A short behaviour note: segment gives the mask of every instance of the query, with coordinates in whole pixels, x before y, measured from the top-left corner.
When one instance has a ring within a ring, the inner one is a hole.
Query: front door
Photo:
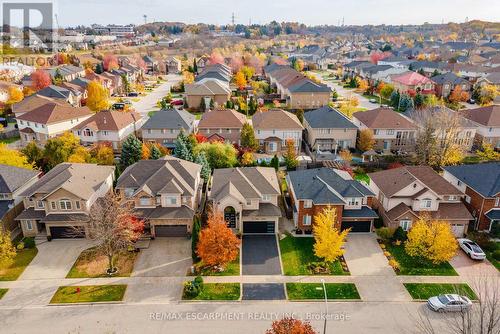
[[[234,208],[229,206],[224,209],[224,218],[229,228],[236,228],[236,212]]]
[[[390,150],[391,144],[392,143],[388,140],[384,140],[384,150]]]

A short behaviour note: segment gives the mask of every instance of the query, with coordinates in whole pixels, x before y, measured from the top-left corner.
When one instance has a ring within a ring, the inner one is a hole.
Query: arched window
[[[86,136],[93,136],[93,133],[90,129],[86,128],[85,130],[84,128],[83,135]]]

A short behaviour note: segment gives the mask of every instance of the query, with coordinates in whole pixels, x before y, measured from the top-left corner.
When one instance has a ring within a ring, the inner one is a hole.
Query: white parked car
[[[478,260],[484,260],[486,257],[486,255],[480,247],[475,242],[465,238],[456,239],[458,240],[459,245],[462,249],[471,259]]]
[[[471,308],[472,304],[471,300],[465,296],[461,296],[457,294],[446,294],[432,297],[428,299],[428,305],[433,311],[442,312],[451,312],[466,311]]]

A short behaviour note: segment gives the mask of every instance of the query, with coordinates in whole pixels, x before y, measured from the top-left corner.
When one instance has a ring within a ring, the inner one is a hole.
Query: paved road
[[[168,94],[170,91],[170,87],[173,86],[183,78],[179,75],[170,74],[166,76],[167,82],[163,83],[154,90],[147,95],[141,98],[141,100],[137,102],[133,102],[133,106],[136,111],[142,114],[146,114],[150,111],[158,109],[157,105],[157,101]]]

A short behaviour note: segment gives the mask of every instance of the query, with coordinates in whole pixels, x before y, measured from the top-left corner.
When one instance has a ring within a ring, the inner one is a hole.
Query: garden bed
[[[186,295],[185,290],[183,292],[182,299],[185,300],[239,300],[240,296],[240,283],[204,283],[199,294],[195,297],[190,297]]]
[[[442,294],[457,294],[466,296],[472,300],[476,300],[477,297],[473,290],[470,288],[468,284],[463,283],[459,284],[439,283],[404,283],[405,287],[413,299],[418,300],[425,300],[431,297],[436,296]]]
[[[99,302],[106,302],[119,301],[123,300],[127,285],[92,285],[88,286],[60,286],[50,301],[51,304],[64,303],[76,303]]]
[[[93,278],[108,277],[106,271],[108,268],[108,258],[103,255],[96,256],[93,248],[91,248],[83,251],[73,265],[65,278]],[[124,277],[129,277],[133,270],[135,261],[137,257],[138,253],[134,251],[132,252],[124,251],[115,256],[114,265],[119,271],[113,276]]]
[[[289,235],[279,241],[282,263],[283,265],[284,275],[290,276],[309,275],[316,275],[307,267],[314,263],[321,262],[321,260],[314,255],[313,244],[314,246],[314,237],[294,237]],[[332,263],[330,267],[330,273],[319,273],[317,274],[332,275],[350,275],[346,262],[343,258]]]
[[[286,288],[289,301],[290,300],[324,300],[325,296],[324,297],[323,285],[320,283],[286,283]],[[360,296],[354,283],[325,283],[328,300],[359,300]]]
[[[395,269],[396,275],[417,275],[440,276],[457,276],[458,274],[450,264],[446,262],[439,264],[435,264],[412,257],[407,254],[404,248],[404,243],[397,245],[390,242],[385,242],[378,240],[388,260],[395,260],[399,265],[399,270]]]

